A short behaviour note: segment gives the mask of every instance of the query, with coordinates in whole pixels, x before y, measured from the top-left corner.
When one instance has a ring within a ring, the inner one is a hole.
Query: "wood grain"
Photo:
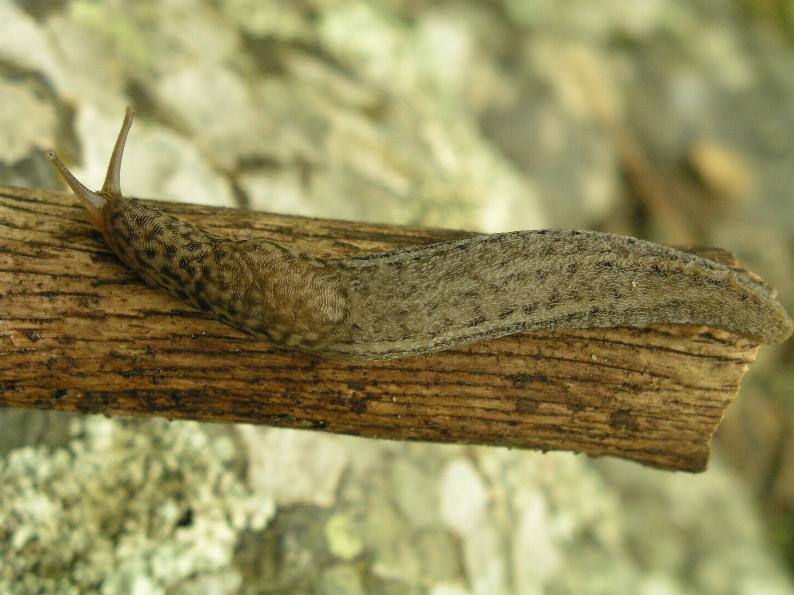
[[[376,438],[483,444],[617,456],[666,469],[701,471],[706,467],[712,436],[758,349],[756,343],[715,328],[659,324],[640,328],[534,331],[427,356],[384,362],[342,362],[280,349],[212,320],[136,279],[115,257],[85,219],[83,209],[70,194],[0,186],[0,406],[49,409],[110,415],[146,415],[229,423],[251,423],[329,431]],[[220,235],[239,238],[263,237],[320,257],[352,255],[471,236],[468,232],[342,222],[168,203],[163,209]]]

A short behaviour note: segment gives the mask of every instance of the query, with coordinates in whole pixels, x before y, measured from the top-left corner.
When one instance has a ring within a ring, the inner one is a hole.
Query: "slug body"
[[[714,261],[638,239],[596,232],[560,230],[526,231],[489,235],[355,258],[319,260],[264,240],[237,241],[221,239],[135,199],[122,197],[119,180],[123,149],[132,121],[132,110],[128,109],[110,162],[103,190],[91,192],[75,179],[52,152],[47,155],[88,210],[89,217],[119,258],[149,283],[232,326],[282,346],[332,356],[359,359],[389,359],[449,349],[462,344],[517,333],[528,329],[638,326],[654,323],[676,323],[715,326],[766,343],[783,341],[791,335],[794,323],[764,286]]]

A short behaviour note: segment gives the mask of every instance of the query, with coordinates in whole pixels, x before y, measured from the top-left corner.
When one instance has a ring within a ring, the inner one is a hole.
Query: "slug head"
[[[101,190],[96,192],[91,191],[87,188],[70,172],[53,151],[47,151],[46,155],[63,179],[87,209],[89,219],[96,228],[105,236],[107,230],[104,217],[105,208],[109,201],[122,198],[120,183],[120,171],[124,148],[134,115],[133,109],[128,107],[110,159],[104,183]]]

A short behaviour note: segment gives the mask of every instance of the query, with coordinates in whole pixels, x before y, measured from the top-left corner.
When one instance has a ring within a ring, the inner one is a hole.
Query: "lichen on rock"
[[[73,421],[70,441],[64,448],[26,447],[14,450],[0,464],[0,593],[165,593],[186,581],[228,572],[240,531],[263,529],[275,510],[271,500],[253,493],[233,470],[234,446],[230,436],[221,434],[212,439],[194,423],[157,420],[114,421],[94,417]]]

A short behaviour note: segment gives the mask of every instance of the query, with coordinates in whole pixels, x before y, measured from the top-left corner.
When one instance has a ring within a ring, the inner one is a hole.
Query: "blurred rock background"
[[[0,0],[0,184],[61,188],[41,150],[54,147],[89,186],[99,186],[126,104],[138,110],[122,173],[125,194],[317,216],[498,231],[546,227],[592,228],[676,244],[713,244],[736,252],[744,263],[776,285],[789,311],[794,311],[794,6],[792,0],[604,0],[377,1],[305,0],[298,2]],[[82,417],[40,412],[0,411],[0,590],[9,593],[89,593],[566,594],[793,593],[794,580],[794,343],[764,348],[718,434],[710,471],[698,476],[658,472],[620,461],[485,448],[393,443],[283,430]]]

